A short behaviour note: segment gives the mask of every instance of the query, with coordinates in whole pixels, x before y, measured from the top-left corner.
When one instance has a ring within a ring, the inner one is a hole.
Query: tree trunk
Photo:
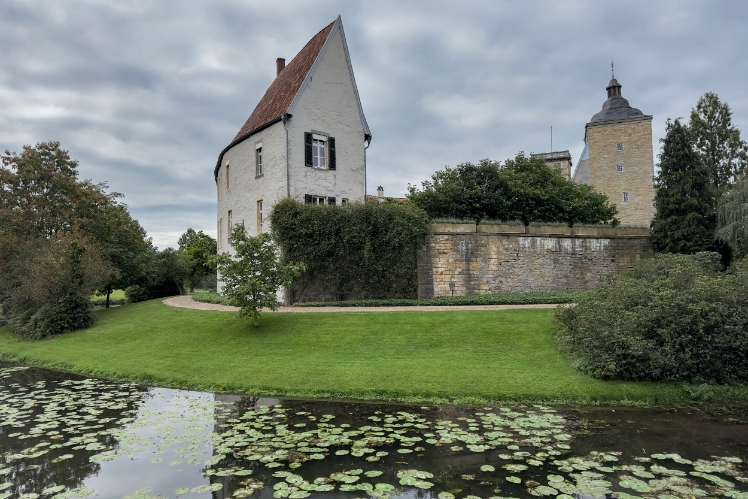
[[[257,327],[259,326],[258,317],[258,313],[256,309],[253,313],[254,321],[254,326]]]
[[[106,299],[106,303],[105,307],[106,309],[110,308],[110,299],[111,289],[107,288]]]

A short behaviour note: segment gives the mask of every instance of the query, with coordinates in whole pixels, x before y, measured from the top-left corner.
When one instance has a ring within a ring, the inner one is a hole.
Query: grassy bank
[[[0,355],[17,360],[114,378],[144,381],[155,384],[251,394],[412,401],[452,401],[456,402],[523,401],[597,403],[665,403],[690,399],[688,386],[597,381],[575,372],[558,351],[550,335],[554,327],[553,309],[486,311],[317,313],[311,314],[263,313],[260,328],[253,328],[248,321],[237,319],[234,313],[172,308],[156,300],[98,312],[100,320],[90,329],[35,343],[18,341],[7,328],[0,328]],[[748,389],[714,388],[716,398],[748,398]]]

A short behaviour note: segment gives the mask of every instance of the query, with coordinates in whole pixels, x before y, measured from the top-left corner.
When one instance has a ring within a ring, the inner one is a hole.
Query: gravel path
[[[497,310],[539,308],[555,308],[559,305],[551,304],[536,304],[532,305],[486,305],[464,306],[408,306],[386,307],[279,307],[278,312],[304,313],[309,312],[382,312],[405,311],[434,311],[457,310]],[[238,311],[237,307],[193,301],[191,294],[164,299],[163,303],[169,306],[202,310],[225,311]]]

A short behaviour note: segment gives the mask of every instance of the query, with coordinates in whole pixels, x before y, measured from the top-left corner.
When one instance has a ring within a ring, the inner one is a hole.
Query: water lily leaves
[[[619,481],[619,485],[624,488],[631,489],[635,490],[635,491],[644,493],[649,492],[652,490],[649,485],[645,482],[636,478],[629,476],[622,476]]]
[[[179,488],[175,489],[175,493],[177,496],[185,494],[189,492],[190,490],[190,488],[186,487],[182,488]]]
[[[62,491],[66,488],[64,485],[58,485],[54,486],[48,487],[42,490],[40,494],[43,495],[48,495],[55,494]],[[0,487],[0,491],[1,490],[6,487]],[[7,485],[10,486],[10,484]]]
[[[481,471],[486,472],[493,472],[495,471],[495,467],[491,465],[482,465],[480,468]]]
[[[506,464],[501,467],[511,472],[520,472],[525,470],[529,468],[525,465],[517,464]]]
[[[539,486],[528,490],[529,493],[536,496],[549,496],[553,495],[554,496],[558,494],[557,490],[553,488],[548,486],[541,485]]]
[[[562,482],[564,481],[564,477],[557,475],[549,475],[548,474],[547,479],[550,482],[548,483],[558,482]]]
[[[335,454],[341,456],[341,455],[345,455],[349,454],[350,451],[348,450],[343,449],[335,451]]]
[[[519,477],[515,476],[509,476],[505,478],[505,480],[511,483],[520,484],[522,480]]]
[[[641,478],[655,478],[655,475],[649,472],[641,470],[635,470],[631,472],[634,475]]]
[[[305,498],[310,496],[311,494],[310,492],[302,490],[298,490],[289,494],[288,498],[291,499],[305,499]]]
[[[403,448],[399,448],[397,451],[398,453],[403,454],[413,453],[413,450],[411,449]]]
[[[440,492],[437,497],[439,498],[437,499],[455,499],[455,495],[444,491],[444,492]]]
[[[220,490],[224,487],[222,483],[214,483],[212,484],[206,484],[197,486],[192,488],[191,491],[193,493],[201,493],[212,492]]]
[[[380,476],[384,473],[382,471],[374,470],[370,470],[372,471],[368,471],[364,472],[364,475],[371,478]]]

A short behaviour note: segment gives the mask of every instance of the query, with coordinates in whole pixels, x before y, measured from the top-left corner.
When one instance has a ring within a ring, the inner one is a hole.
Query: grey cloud
[[[345,2],[341,0],[274,2],[223,0],[213,2],[140,0],[124,2],[58,0],[54,2],[8,0],[0,5],[0,149],[19,150],[24,144],[57,138],[80,163],[81,176],[104,182],[126,195],[125,201],[159,246],[174,246],[179,235],[189,226],[215,235],[215,189],[212,172],[218,153],[236,134],[273,78],[275,57],[292,58],[313,35],[342,12],[360,95],[375,140],[368,151],[369,191],[383,184],[388,195],[403,196],[407,183],[419,183],[441,167],[488,157],[503,160],[521,150],[540,152],[550,148],[549,128],[553,124],[555,149],[570,149],[575,160],[581,152],[585,124],[602,104],[609,75],[609,58],[613,54],[625,97],[645,113],[654,115],[655,150],[667,118],[686,116],[702,93],[715,90],[733,109],[735,122],[745,127],[748,122],[748,98],[743,90],[748,66],[742,48],[748,45],[748,4],[740,1],[633,1],[614,3],[594,0],[510,2],[478,1]]]

